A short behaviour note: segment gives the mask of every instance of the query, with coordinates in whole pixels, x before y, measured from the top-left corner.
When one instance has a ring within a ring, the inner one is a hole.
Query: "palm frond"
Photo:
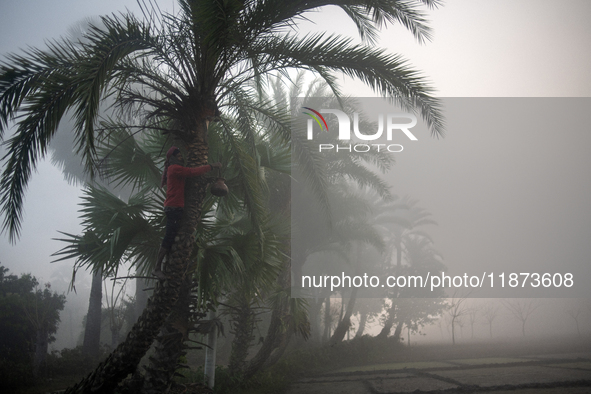
[[[154,200],[143,193],[139,193],[131,197],[127,203],[103,188],[90,186],[85,189],[80,210],[84,234],[81,236],[62,233],[68,237],[59,240],[69,244],[53,255],[61,257],[57,261],[75,257],[77,266],[90,266],[94,269],[101,268],[106,276],[115,272],[121,262],[129,260],[146,270],[146,264],[152,264],[154,260],[161,235],[161,226],[155,226],[155,222],[162,222],[161,208],[156,206]]]
[[[280,68],[297,68],[310,70],[316,72],[324,78],[330,86],[335,84],[332,72],[340,72],[350,77],[359,79],[378,93],[386,97],[406,110],[414,112],[418,110],[431,129],[433,135],[443,135],[443,119],[439,102],[429,95],[431,91],[423,77],[409,67],[408,62],[398,55],[389,54],[385,50],[352,44],[350,39],[332,35],[314,34],[301,37],[294,36],[274,37],[265,42],[252,45],[250,56],[258,58],[258,62],[266,66],[267,72]],[[337,97],[341,95],[336,91]]]
[[[143,145],[134,135],[141,131],[145,135],[151,134],[142,127],[138,127],[133,133],[127,124],[111,120],[100,123],[102,133],[101,142],[97,150],[98,156],[102,158],[97,167],[102,178],[109,182],[112,186],[119,187],[131,186],[136,191],[144,187],[157,188],[160,184],[161,170],[156,164],[157,153],[145,151]]]

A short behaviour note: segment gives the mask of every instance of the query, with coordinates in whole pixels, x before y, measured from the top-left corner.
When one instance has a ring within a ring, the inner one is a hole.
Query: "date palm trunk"
[[[366,313],[362,313],[360,318],[359,325],[358,329],[355,335],[355,338],[359,338],[363,336],[368,317],[368,314]]]
[[[217,344],[218,330],[216,326],[213,324],[207,336],[208,337],[207,346],[205,350],[205,355],[204,372],[205,382],[208,388],[213,389],[215,385],[215,379]],[[213,322],[216,318],[216,311],[210,310],[208,313],[208,320]]]
[[[324,319],[324,341],[328,341],[330,337],[331,333],[331,308],[330,296],[329,294],[326,298],[325,304]]]
[[[330,345],[333,346],[338,343],[342,342],[349,329],[351,326],[351,317],[355,306],[357,295],[358,288],[354,287],[351,294],[347,307],[346,312],[341,320],[340,320],[338,325],[329,341]],[[344,306],[344,299],[342,304]]]
[[[245,376],[251,376],[260,371],[267,361],[272,353],[278,346],[282,339],[282,335],[286,334],[281,330],[284,329],[283,325],[287,312],[284,304],[273,309],[271,319],[270,325],[267,331],[267,335],[264,339],[262,346],[254,357],[250,361],[245,369]]]
[[[377,338],[381,340],[385,340],[389,335],[394,324],[394,321],[393,316],[389,316],[387,320],[385,322],[384,326],[380,332],[376,337]],[[391,314],[394,311],[390,311]]]
[[[293,336],[294,328],[294,320],[289,318],[286,324],[285,330],[280,336],[277,347],[270,355],[263,366],[263,367],[267,367],[276,364],[285,352]]]
[[[150,358],[150,362],[146,369],[144,383],[140,393],[147,394],[158,394],[167,392],[171,388],[172,379],[180,366],[180,361],[181,357],[186,355],[186,349],[185,340],[187,339],[189,330],[190,301],[192,278],[185,277],[179,293],[179,298],[172,312],[167,319],[155,341],[154,353]]]
[[[246,366],[246,360],[250,346],[253,340],[254,320],[255,316],[247,300],[243,304],[236,307],[232,313],[232,322],[234,338],[232,342],[231,354],[228,367],[230,376],[238,377],[238,376],[242,377]]]
[[[185,278],[192,277],[195,266],[190,262],[195,240],[193,235],[200,218],[202,203],[206,191],[207,181],[203,177],[187,178],[185,197],[185,206],[183,219],[174,244],[175,250],[169,254],[169,260],[165,268],[166,280],[162,280],[157,283],[154,292],[142,314],[125,339],[94,371],[77,384],[66,390],[66,394],[75,393],[112,393],[120,382],[130,374],[134,373],[140,361],[152,344],[173,308],[178,300],[181,287]],[[198,122],[194,131],[189,140],[185,137],[185,145],[187,156],[187,167],[194,167],[207,164],[208,156],[208,147],[206,139],[207,126],[205,116],[201,116],[202,121]]]
[[[398,322],[393,337],[394,337],[396,342],[399,342],[400,340],[403,324],[402,322]]]
[[[249,362],[245,369],[244,376],[252,376],[259,371],[266,365],[268,365],[269,359],[272,354],[281,344],[286,342],[287,338],[293,333],[285,329],[285,327],[291,319],[290,312],[289,299],[283,299],[282,302],[278,302],[274,307],[272,312],[270,324],[262,345],[258,352]],[[291,275],[289,261],[285,260],[283,270],[279,273],[278,280],[278,286],[283,289],[288,289],[290,285]]]
[[[86,320],[85,330],[83,344],[83,351],[92,358],[98,358],[99,354],[100,345],[102,302],[102,271],[100,269],[93,273],[90,296],[89,301],[89,305]]]

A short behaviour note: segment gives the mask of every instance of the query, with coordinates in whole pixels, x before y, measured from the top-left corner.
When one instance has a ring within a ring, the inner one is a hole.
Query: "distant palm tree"
[[[392,246],[386,255],[386,270],[393,272],[397,275],[401,275],[404,271],[403,261],[404,251],[406,250],[406,260],[416,268],[425,261],[434,268],[438,269],[438,256],[435,256],[436,252],[431,248],[432,240],[428,234],[422,231],[418,227],[431,224],[437,224],[432,218],[431,213],[417,205],[418,200],[406,196],[383,207],[381,216],[376,219],[382,226],[385,238],[385,244]],[[390,297],[391,302],[384,325],[378,337],[383,338],[387,337],[397,319],[400,307],[396,300],[399,296],[400,289],[394,289]],[[398,321],[394,336],[399,338],[404,322]],[[394,250],[396,253],[395,266],[391,267]]]
[[[34,168],[44,155],[61,119],[68,115],[74,118],[77,150],[82,154],[87,171],[96,173],[96,140],[109,135],[96,128],[101,105],[105,97],[113,97],[121,119],[125,119],[140,132],[147,127],[164,130],[180,146],[189,167],[201,166],[209,161],[209,140],[217,136],[208,132],[210,122],[219,119],[221,109],[236,113],[244,122],[239,131],[247,140],[252,132],[248,127],[248,118],[257,112],[264,117],[265,111],[240,105],[242,97],[252,95],[251,80],[261,86],[269,72],[303,69],[312,70],[323,77],[337,95],[336,75],[341,73],[360,79],[379,93],[400,103],[405,108],[418,110],[436,134],[442,132],[442,121],[437,101],[431,97],[425,81],[400,58],[372,46],[352,44],[349,39],[322,33],[299,37],[290,29],[305,12],[330,4],[340,6],[356,24],[362,38],[373,44],[380,26],[388,22],[401,22],[420,40],[428,39],[429,31],[419,5],[438,6],[437,0],[408,1],[404,0],[323,1],[319,0],[179,0],[179,15],[162,14],[153,10],[145,10],[145,20],[140,20],[130,14],[102,17],[103,26],[90,28],[85,43],[68,41],[52,42],[47,50],[30,49],[23,55],[11,55],[0,67],[0,138],[11,121],[17,120],[16,133],[7,142],[6,164],[0,183],[0,205],[5,218],[3,226],[13,241],[19,233],[24,191]],[[81,392],[91,390],[110,391],[137,366],[175,303],[185,276],[192,274],[190,259],[195,239],[193,234],[199,222],[208,181],[199,177],[188,182],[185,211],[174,253],[167,265],[168,280],[158,285],[146,309],[126,339],[91,375],[69,392]],[[289,144],[289,123],[271,118],[269,124]],[[250,192],[245,202],[254,213],[260,204],[260,195]],[[258,176],[241,162],[234,168],[246,179]],[[230,146],[236,156],[244,155],[243,146]],[[231,129],[224,127],[221,134],[232,133]]]

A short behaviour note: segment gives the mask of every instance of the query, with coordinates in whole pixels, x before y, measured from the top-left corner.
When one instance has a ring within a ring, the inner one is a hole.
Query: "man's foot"
[[[168,251],[161,246],[159,249],[157,259],[156,267],[153,272],[153,275],[157,277],[158,279],[162,280],[166,279],[166,275],[161,271],[162,263],[163,261],[168,252]]]

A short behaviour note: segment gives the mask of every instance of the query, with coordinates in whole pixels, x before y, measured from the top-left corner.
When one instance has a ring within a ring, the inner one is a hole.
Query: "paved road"
[[[466,359],[430,362],[387,364],[361,368],[350,368],[329,374],[303,379],[293,384],[286,394],[388,394],[419,392],[472,393],[485,392],[499,394],[560,394],[564,393],[575,394],[591,393],[591,352],[505,358],[490,358]]]

